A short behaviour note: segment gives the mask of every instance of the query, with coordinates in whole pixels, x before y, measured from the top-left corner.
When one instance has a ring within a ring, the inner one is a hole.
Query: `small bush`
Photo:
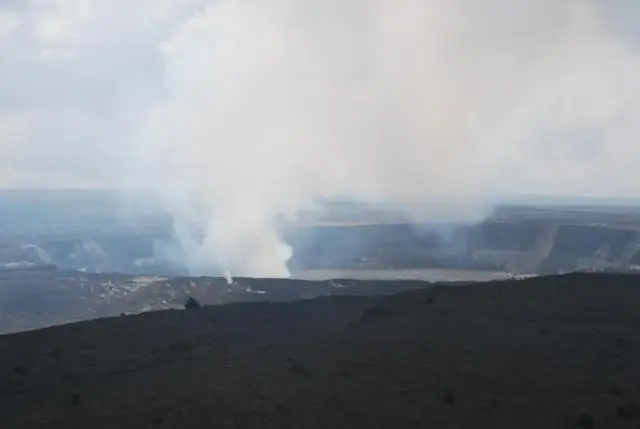
[[[196,299],[192,297],[188,297],[187,301],[186,299],[185,308],[187,310],[198,309],[202,308],[202,306]]]

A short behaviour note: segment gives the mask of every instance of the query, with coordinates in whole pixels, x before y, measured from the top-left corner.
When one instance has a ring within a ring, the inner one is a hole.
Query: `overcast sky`
[[[192,0],[0,0],[0,186],[48,186],[71,187],[114,186],[113,179],[130,167],[126,160],[131,152],[131,134],[139,116],[162,95],[163,63],[158,51],[159,43],[169,38],[176,27],[187,20],[202,7]]]
[[[409,122],[409,131],[426,133],[419,144],[430,150],[434,136],[442,137],[431,157],[435,164],[455,166],[456,156],[447,153],[438,158],[443,146],[472,149],[461,165],[473,172],[468,181],[482,181],[485,187],[502,186],[507,190],[640,195],[640,2],[636,0],[583,1],[590,5],[584,27],[578,11],[566,9],[574,0],[469,0],[463,12],[443,11],[441,21],[432,17],[422,24],[437,27],[438,35],[451,33],[453,59],[447,58],[446,67],[430,58],[416,64],[415,73],[403,71],[391,86],[383,73],[399,73],[390,66],[371,80],[385,87],[385,97],[399,106],[393,112],[399,123]],[[160,126],[139,128],[186,85],[173,81],[199,77],[183,69],[208,66],[199,73],[215,75],[225,64],[184,59],[190,43],[201,43],[195,52],[204,56],[208,44],[226,43],[225,32],[193,31],[194,23],[212,18],[226,19],[219,9],[220,0],[0,0],[0,187],[118,187],[131,176],[142,155],[136,138],[162,133]],[[297,64],[295,54],[318,48],[305,45],[305,40],[327,43],[318,71],[334,56],[341,65],[364,46],[376,52],[376,43],[362,41],[365,9],[383,13],[376,20],[397,19],[395,31],[420,24],[402,11],[417,8],[414,0],[375,1],[349,0],[323,2],[319,0],[235,0],[264,15],[288,27],[284,37],[299,40],[297,51],[288,49],[287,64]],[[380,63],[397,60],[402,67],[412,64],[406,58],[417,56],[434,41],[429,32],[396,37],[379,31],[373,35],[385,56]],[[523,82],[513,80],[524,102],[516,102],[499,93],[505,89],[493,80],[520,75],[518,66],[549,64],[549,69],[531,78],[529,88]],[[414,98],[394,96],[403,91],[418,98],[433,96],[431,113],[425,116],[424,130],[412,129]],[[491,120],[504,124],[470,142],[468,119],[474,117]],[[491,97],[477,94],[470,100],[450,102],[452,89],[463,91],[465,85],[496,91]],[[456,78],[421,91],[420,80],[426,80],[431,67]],[[446,3],[440,0],[425,0],[422,12],[430,14]],[[205,152],[229,150],[216,134]],[[348,73],[367,75],[367,61],[354,62]],[[228,59],[243,55],[242,44],[228,46]],[[464,147],[459,126],[448,122],[465,114]],[[225,102],[211,116],[233,104],[233,92],[225,92]],[[483,110],[483,104],[503,97],[504,105]],[[391,125],[390,140],[403,139],[403,131]],[[556,55],[548,60],[530,62],[530,57],[543,58],[548,51]],[[214,83],[200,85],[203,92],[219,89]],[[349,136],[358,139],[371,133],[350,131]],[[349,169],[353,153],[340,158]],[[553,94],[563,94],[563,108],[553,98]],[[306,57],[299,60],[307,67],[315,63]],[[299,21],[300,26],[290,26],[285,18]],[[251,25],[233,31],[252,32]],[[196,156],[200,146],[188,146]],[[447,88],[447,94],[434,93],[440,88]],[[371,176],[369,169],[356,180]],[[147,140],[146,151],[154,146]],[[381,149],[389,159],[390,150]],[[498,175],[488,169],[504,171]],[[416,150],[416,143],[406,149]]]

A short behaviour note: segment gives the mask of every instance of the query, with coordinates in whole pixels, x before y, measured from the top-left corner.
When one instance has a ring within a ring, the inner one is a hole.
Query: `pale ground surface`
[[[425,268],[427,269],[377,270],[362,269],[336,270],[325,269],[319,270],[306,270],[295,274],[292,278],[311,280],[325,280],[343,278],[365,280],[421,280],[438,282],[443,281],[486,281],[512,278],[510,273],[498,271],[464,270],[442,269]]]

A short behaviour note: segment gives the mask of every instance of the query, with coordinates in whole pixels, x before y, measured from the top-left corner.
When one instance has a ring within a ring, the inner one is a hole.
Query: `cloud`
[[[0,111],[20,115],[28,126],[17,145],[0,138],[0,167],[13,170],[20,179],[11,186],[62,186],[85,187],[90,183],[110,187],[119,186],[123,175],[128,172],[128,156],[131,152],[131,138],[140,115],[162,96],[163,63],[157,49],[158,44],[170,35],[174,28],[192,15],[199,5],[195,1],[175,2],[149,1],[127,2],[120,0],[106,2],[94,0],[31,0],[0,3],[0,16],[11,16],[11,30],[0,37]],[[68,177],[63,183],[57,183],[59,177]]]
[[[0,39],[7,36],[14,30],[18,27],[20,23],[20,19],[19,15],[13,12],[9,11],[0,11]]]

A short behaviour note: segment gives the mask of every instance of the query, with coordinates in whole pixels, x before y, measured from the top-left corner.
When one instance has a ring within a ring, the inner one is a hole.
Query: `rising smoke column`
[[[584,190],[584,177],[603,177],[629,171],[629,160],[640,159],[640,147],[627,141],[639,135],[640,65],[637,53],[606,25],[597,3],[586,0],[524,0],[520,1],[488,0],[478,4],[460,0],[261,0],[213,1],[159,47],[165,62],[165,99],[149,113],[138,135],[138,147],[148,174],[163,193],[192,272],[205,272],[213,266],[230,270],[234,275],[287,276],[286,262],[292,251],[279,239],[275,218],[311,205],[315,198],[346,194],[365,200],[425,200],[446,197],[483,198],[495,191]],[[615,187],[627,194],[639,188],[618,176]],[[610,190],[602,181],[591,184],[604,194]]]

